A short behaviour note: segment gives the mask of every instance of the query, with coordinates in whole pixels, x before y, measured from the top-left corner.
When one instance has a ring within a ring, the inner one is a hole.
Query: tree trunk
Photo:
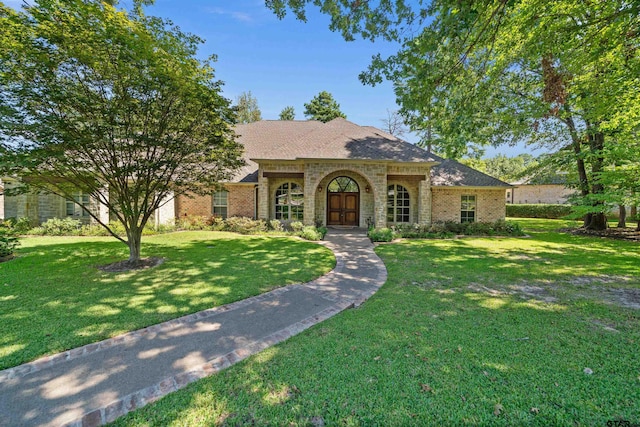
[[[579,179],[579,187],[582,196],[585,197],[590,193],[588,177],[581,147],[581,141],[571,113],[567,105],[565,104],[564,108],[568,115],[565,119],[565,123],[567,124],[571,136],[572,146],[575,156]],[[589,214],[584,217],[583,227],[586,228],[590,225],[592,215]]]
[[[633,219],[637,221],[637,230],[640,231],[640,216],[639,218],[637,210],[638,212],[637,206],[632,206],[631,208],[630,215]]]
[[[619,228],[626,228],[626,207],[623,205],[619,205],[619,220],[617,226]]]
[[[141,255],[141,246],[142,228],[137,228],[127,230],[127,235],[128,239],[127,242],[129,249],[130,254],[129,256],[128,263],[133,266],[139,263]]]
[[[604,187],[600,180],[599,176],[602,171],[604,162],[602,153],[604,146],[604,134],[600,132],[589,133],[589,140],[591,155],[592,174],[591,195],[602,195],[604,192]],[[596,230],[605,230],[607,227],[607,223],[605,214],[601,212],[596,212],[591,214],[590,222],[586,227],[587,229]],[[604,202],[600,199],[593,204],[594,208],[604,208]]]

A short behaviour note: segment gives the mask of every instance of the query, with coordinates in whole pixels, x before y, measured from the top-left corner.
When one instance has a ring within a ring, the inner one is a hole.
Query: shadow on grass
[[[223,372],[194,384],[118,421],[119,426],[202,425],[332,425],[601,425],[616,417],[637,422],[640,394],[637,384],[637,352],[631,343],[639,340],[638,319],[616,334],[596,327],[570,307],[523,300],[513,296],[490,296],[458,290],[448,293],[412,286],[396,285],[392,274],[389,282],[361,308],[343,313],[276,347],[265,351]],[[628,312],[620,309],[609,321],[621,320]],[[585,366],[593,370],[593,375],[584,374]]]
[[[640,267],[636,261],[638,245],[541,232],[530,239],[466,239],[446,241],[407,241],[400,244],[380,245],[376,250],[387,266],[390,278],[380,291],[359,309],[347,311],[277,346],[267,350],[219,374],[198,382],[118,421],[117,426],[139,426],[176,424],[237,425],[602,425],[615,419],[639,423],[640,403],[637,345],[640,341],[640,316],[637,311],[608,305],[597,301],[565,300],[550,303],[522,294],[491,293],[496,287],[515,283],[548,282],[570,284],[577,276],[612,277],[606,286],[639,287]],[[486,292],[468,288],[473,283]]]
[[[128,249],[120,243],[103,239],[41,239],[22,248],[19,258],[0,266],[0,319],[3,329],[0,339],[0,369],[26,362],[44,354],[57,352],[201,310],[253,296],[287,284],[305,282],[326,273],[333,267],[335,260],[329,250],[316,244],[287,238],[244,237],[218,238],[212,233],[176,233],[143,240],[143,255],[166,257],[166,262],[155,268],[124,273],[104,273],[94,267],[126,258]]]

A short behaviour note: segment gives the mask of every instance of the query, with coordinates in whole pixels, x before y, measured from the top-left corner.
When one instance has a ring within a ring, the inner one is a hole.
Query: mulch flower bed
[[[575,229],[567,229],[563,230],[571,233],[577,235],[600,237],[607,238],[633,241],[640,242],[640,231],[636,228],[617,228],[613,227],[605,230],[589,230],[581,228]]]

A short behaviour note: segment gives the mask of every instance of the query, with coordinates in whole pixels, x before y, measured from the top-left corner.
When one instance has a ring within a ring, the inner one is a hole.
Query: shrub
[[[98,224],[87,224],[89,225],[84,225],[81,229],[80,234],[84,236],[110,236],[110,233],[102,226]]]
[[[368,237],[374,242],[391,242],[394,238],[394,233],[392,229],[388,228],[376,228],[368,231]]]
[[[493,224],[496,234],[503,235],[518,236],[522,236],[525,234],[522,229],[520,224],[513,222],[502,220],[498,220]]]
[[[73,235],[81,235],[82,224],[79,220],[67,217],[62,219],[58,218],[52,218],[42,223],[40,227],[35,228],[30,231],[31,234],[39,234],[52,236]]]
[[[484,222],[468,222],[464,223],[465,227],[462,233],[466,235],[484,235],[491,236],[495,234],[495,230],[492,223]]]
[[[566,216],[570,214],[572,209],[571,205],[561,204],[506,204],[506,213],[508,217],[531,218],[537,218],[558,219]]]
[[[290,223],[290,226],[293,231],[297,233],[301,232],[304,228],[305,227],[303,223],[299,221],[294,221]]]
[[[281,232],[284,231],[284,227],[283,223],[279,220],[275,219],[273,219],[268,222],[268,224],[270,229],[277,232]]]
[[[267,230],[267,226],[265,220],[255,220],[251,218],[245,217],[230,217],[225,220],[225,226],[224,230],[228,231],[235,232],[242,234],[251,234],[256,233],[263,232]]]
[[[208,228],[211,223],[210,217],[202,216],[198,216],[194,215],[192,216],[187,216],[181,217],[176,221],[176,225],[178,229],[185,230],[202,230]]]
[[[13,255],[16,248],[20,244],[14,229],[8,227],[1,223],[0,228],[0,258],[4,258]]]
[[[318,229],[314,226],[305,226],[299,233],[298,235],[304,239],[306,240],[315,241],[321,240],[324,236],[324,234]]]
[[[21,234],[27,234],[34,224],[32,222],[29,218],[23,217],[17,218],[13,218],[8,218],[2,222],[0,222],[0,226],[2,226],[12,230],[16,234],[20,235]]]
[[[453,236],[453,233],[447,231],[443,223],[435,223],[431,226],[418,224],[401,224],[393,226],[392,228],[396,236],[404,238],[449,238]]]

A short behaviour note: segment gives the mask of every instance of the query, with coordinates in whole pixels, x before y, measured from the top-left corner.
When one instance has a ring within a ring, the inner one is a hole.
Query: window
[[[348,177],[342,176],[336,178],[332,180],[328,186],[328,192],[359,192],[359,188],[357,183],[352,179]]]
[[[461,198],[461,223],[470,222],[475,222],[476,201],[476,197],[469,195],[462,195]]]
[[[81,217],[86,218],[90,216],[89,213],[80,206],[81,205],[88,209],[89,209],[90,205],[90,198],[89,194],[79,193],[75,193],[74,198],[75,202],[68,200],[66,202],[66,216]]]
[[[227,219],[228,199],[228,191],[219,191],[214,193],[212,198],[213,200],[212,212],[213,216],[219,217],[223,219]]]
[[[410,201],[409,194],[406,188],[400,185],[395,184],[388,186],[387,219],[388,222],[397,223],[406,223],[410,222]]]
[[[303,220],[304,206],[304,194],[301,186],[292,182],[283,183],[276,191],[275,200],[275,218],[281,220]]]

